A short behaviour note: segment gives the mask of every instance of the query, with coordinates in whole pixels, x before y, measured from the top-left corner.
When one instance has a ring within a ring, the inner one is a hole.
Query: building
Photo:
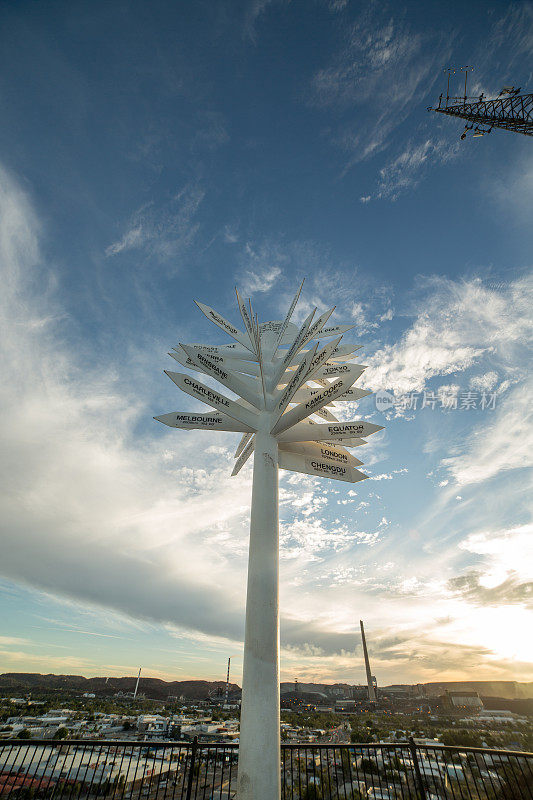
[[[462,710],[466,709],[473,710],[481,710],[484,708],[483,703],[477,691],[469,690],[447,690],[444,696],[440,698],[442,707],[451,710]]]

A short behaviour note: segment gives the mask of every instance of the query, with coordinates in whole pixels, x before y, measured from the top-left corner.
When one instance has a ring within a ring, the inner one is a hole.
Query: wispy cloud
[[[359,161],[368,159],[388,146],[390,134],[410,113],[415,96],[424,96],[433,82],[436,66],[445,63],[449,45],[430,35],[413,30],[407,23],[395,17],[391,11],[373,5],[360,16],[346,34],[344,42],[330,65],[319,70],[313,77],[309,100],[314,105],[325,108],[332,108],[338,113],[338,121],[334,122],[330,130],[330,138],[350,155],[346,170]],[[360,107],[366,107],[366,113],[362,119]],[[356,119],[352,116],[355,109],[359,112]]]
[[[498,365],[505,376],[514,380],[522,379],[524,374],[520,365],[525,356],[524,345],[531,335],[532,324],[530,310],[532,283],[529,277],[519,279],[499,290],[490,288],[479,279],[456,281],[436,277],[421,282],[422,298],[417,305],[415,320],[397,343],[380,349],[367,361],[369,367],[360,382],[373,388],[391,389],[399,394],[423,390],[431,378],[462,372],[481,362],[483,356],[490,354],[493,366]]]
[[[417,144],[410,140],[402,152],[379,170],[379,181],[374,195],[360,197],[361,202],[366,203],[373,199],[387,199],[394,201],[403,193],[416,187],[420,182],[429,168],[438,164],[444,164],[457,157],[460,151],[458,142],[452,145],[444,140],[438,140],[434,141],[428,138]]]
[[[266,11],[268,7],[272,4],[273,0],[247,0],[247,2],[243,26],[243,36],[255,44],[257,39],[257,24],[259,19]]]
[[[251,297],[257,293],[269,292],[273,287],[281,275],[281,269],[275,265],[271,267],[256,271],[252,270],[247,270],[241,279],[240,285],[241,285],[243,294],[247,297]]]
[[[124,234],[106,248],[105,255],[109,258],[131,251],[140,251],[150,257],[167,264],[171,261],[178,261],[192,246],[195,241],[201,225],[195,218],[204,197],[204,191],[197,185],[188,185],[171,198],[167,204],[162,206],[152,202],[142,207],[134,213]],[[178,271],[180,266],[177,262],[172,269]]]

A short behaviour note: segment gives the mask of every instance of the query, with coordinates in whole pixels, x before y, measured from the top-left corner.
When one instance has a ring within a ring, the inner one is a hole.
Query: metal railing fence
[[[203,742],[158,742],[18,740],[0,740],[0,798],[14,800],[223,800],[235,799],[239,745]],[[533,800],[533,753],[478,748],[417,745],[412,739],[406,742],[373,744],[281,744],[281,765],[282,800],[485,800]]]

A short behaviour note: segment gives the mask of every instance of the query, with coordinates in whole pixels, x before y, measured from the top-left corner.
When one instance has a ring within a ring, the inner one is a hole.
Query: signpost
[[[279,567],[278,468],[356,484],[368,477],[357,468],[363,464],[345,449],[366,444],[365,438],[384,427],[363,421],[340,422],[333,412],[370,392],[352,388],[365,367],[343,360],[360,346],[339,344],[344,333],[355,326],[348,324],[329,325],[332,308],[314,320],[316,308],[299,328],[290,321],[302,289],[301,285],[284,320],[259,324],[249,301],[245,302],[237,292],[237,302],[244,329],[237,328],[214,309],[202,303],[196,303],[205,316],[234,340],[230,345],[181,344],[169,354],[187,369],[210,377],[237,396],[235,400],[199,381],[195,375],[165,371],[179,389],[216,410],[209,412],[171,412],[154,418],[174,428],[241,432],[243,436],[237,448],[232,475],[236,475],[254,453],[239,756],[237,800],[280,800],[279,619]],[[330,336],[331,343],[321,343]],[[336,409],[335,400],[343,402]]]

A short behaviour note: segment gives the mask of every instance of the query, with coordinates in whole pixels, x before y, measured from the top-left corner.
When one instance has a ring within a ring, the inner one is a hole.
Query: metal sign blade
[[[251,433],[245,433],[241,439],[234,455],[234,458],[238,458],[241,453],[252,437],[254,435]]]
[[[257,362],[257,358],[256,354],[249,350],[244,348],[238,343],[233,343],[225,345],[206,345],[199,343],[192,343],[188,345],[208,354],[217,354],[224,357],[231,357],[246,360],[252,362]]]
[[[335,336],[342,335],[355,327],[355,324],[342,324],[328,327],[324,327],[320,332],[316,334],[316,338],[326,338],[330,336]]]
[[[221,356],[216,353],[208,353],[210,360],[216,364],[234,372],[255,377],[259,376],[259,366],[250,361],[245,361],[231,357]],[[195,364],[191,360],[186,354],[182,347],[172,349],[168,354],[180,364],[196,371],[203,371]],[[191,347],[196,347],[193,345],[187,345]],[[204,350],[198,351],[204,353]]]
[[[334,361],[345,359],[350,356],[357,351],[361,349],[364,345],[345,344],[340,346],[331,354],[331,360]]]
[[[385,427],[362,421],[349,421],[351,422],[332,423],[326,424],[318,423],[311,426],[305,423],[299,423],[277,435],[278,442],[319,441],[340,441],[346,439],[366,437],[383,429]]]
[[[312,414],[318,409],[325,405],[332,402],[337,397],[344,393],[350,387],[360,374],[357,366],[353,366],[340,378],[321,390],[306,402],[296,406],[284,414],[276,423],[271,431],[273,435],[280,433],[291,426],[296,424]]]
[[[337,347],[340,341],[341,337],[338,337],[336,340],[323,348],[314,358],[310,365],[309,369],[306,375],[306,380],[311,380],[313,375],[327,362],[332,353]]]
[[[245,326],[246,332],[251,342],[255,341],[254,340],[254,327],[244,300],[240,296],[240,295],[236,286],[235,289],[238,307]]]
[[[366,479],[369,477],[354,467],[337,463],[332,463],[324,459],[309,457],[280,450],[278,454],[278,463],[280,468],[305,474],[353,483]]]
[[[236,402],[226,397],[220,393],[186,374],[172,372],[165,370],[165,372],[176,385],[186,393],[243,423],[250,429],[255,430],[257,429],[258,418],[257,414],[243,407]]]
[[[183,349],[191,361],[199,367],[205,373],[215,379],[231,391],[245,399],[253,405],[259,408],[260,402],[258,387],[254,386],[254,379],[243,376],[239,376],[212,361],[209,355],[197,351],[189,345],[179,344]]]
[[[279,449],[285,452],[289,452],[310,458],[318,459],[328,461],[332,463],[339,463],[349,466],[358,467],[364,463],[356,458],[343,447],[338,445],[328,445],[324,443],[306,442],[304,443],[279,443]]]
[[[369,390],[360,389],[352,386],[351,388],[347,390],[344,394],[336,398],[336,402],[344,401],[353,402],[357,401],[363,398],[372,394],[373,392]]]
[[[234,467],[231,473],[231,476],[236,476],[251,455],[254,450],[255,444],[255,438],[252,438],[242,452],[235,463]]]
[[[314,412],[313,413],[317,416],[328,422],[339,422],[338,418],[325,406],[324,406]]]
[[[276,338],[277,341],[283,325],[283,321],[270,321],[259,324],[259,332],[261,337],[267,334],[273,334]],[[298,332],[298,326],[291,322],[288,322],[285,331],[283,334],[280,345],[292,344],[293,341]]]
[[[335,309],[335,305],[334,307],[323,313],[316,321],[309,329],[306,339],[307,342],[311,341],[316,338],[324,326]]]
[[[204,413],[182,412],[174,412],[152,417],[156,420],[170,427],[184,429],[217,430],[239,432],[245,432],[245,436],[253,436],[253,431],[248,426],[222,413]]]
[[[285,319],[282,324],[279,332],[277,341],[274,353],[282,342],[283,339],[293,313],[299,299],[300,295],[305,279],[303,279],[297,292],[290,306],[287,314]]]
[[[316,350],[318,345],[315,345],[307,354],[298,367],[294,372],[290,380],[285,388],[277,392],[274,399],[273,408],[277,416],[277,420],[281,416],[304,380],[315,357]]]
[[[198,307],[207,318],[238,342],[239,342],[248,350],[252,352],[254,351],[252,342],[247,334],[239,330],[221,315],[212,308],[198,301],[194,301]]]
[[[345,374],[353,374],[354,367],[359,371],[354,381],[362,375],[366,368],[365,365],[346,363],[327,363],[315,372],[312,380],[324,380],[328,378],[338,378]]]
[[[284,373],[288,366],[290,366],[293,358],[304,345],[306,335],[316,310],[315,308],[307,317],[299,331],[291,346],[285,355],[281,360],[281,364],[278,367],[273,385],[274,389],[279,382],[279,380]]]

